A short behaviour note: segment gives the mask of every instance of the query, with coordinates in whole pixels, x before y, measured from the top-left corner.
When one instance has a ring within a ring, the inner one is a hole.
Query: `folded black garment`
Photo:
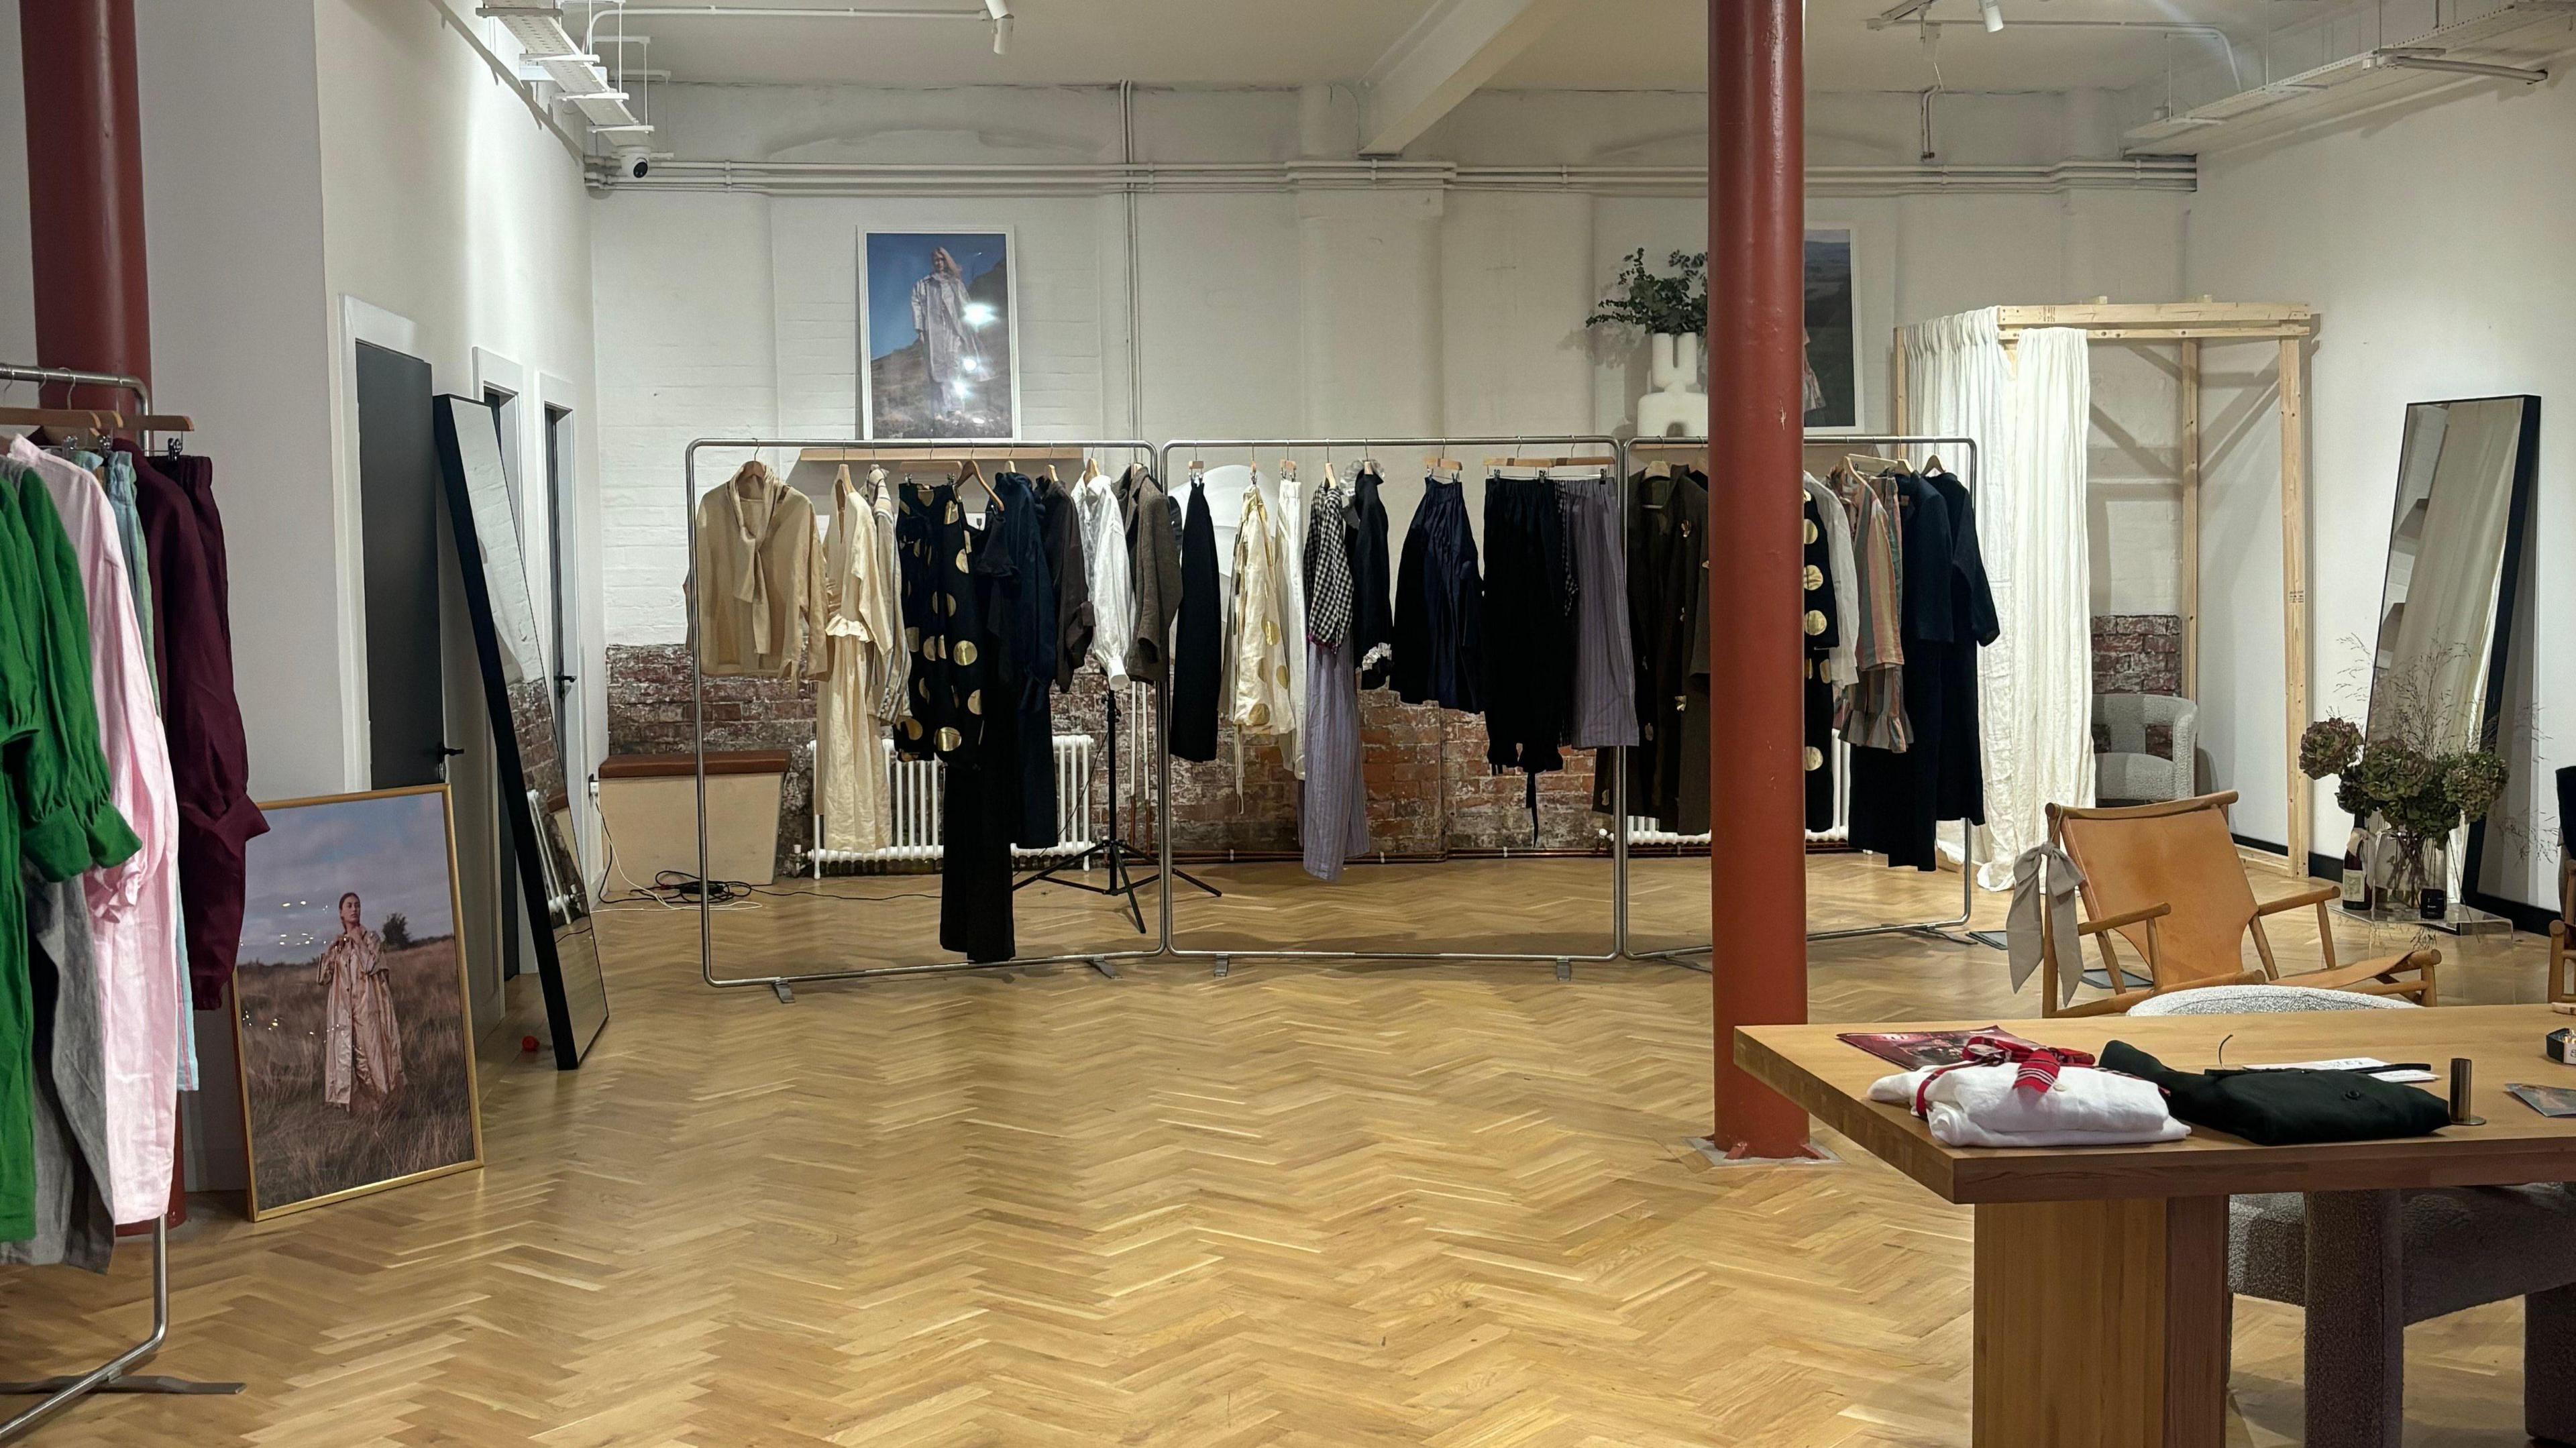
[[[2435,1133],[2450,1123],[2447,1102],[2426,1092],[2356,1072],[2332,1070],[2223,1070],[2204,1073],[2176,1071],[2125,1042],[2113,1041],[2101,1052],[2099,1067],[2145,1079],[2165,1090],[2170,1110],[2179,1119],[2268,1146],[2411,1137]]]

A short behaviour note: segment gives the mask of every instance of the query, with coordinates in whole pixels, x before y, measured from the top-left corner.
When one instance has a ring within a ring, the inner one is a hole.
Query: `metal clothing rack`
[[[1626,550],[1627,476],[1624,445],[1613,435],[1506,435],[1405,437],[1184,439],[1162,445],[1159,462],[1167,487],[1172,479],[1174,458],[1185,453],[1257,453],[1263,449],[1320,451],[1430,448],[1440,452],[1463,447],[1579,447],[1608,453],[1613,471],[1621,552]],[[1217,975],[1226,975],[1233,959],[1553,962],[1560,978],[1569,978],[1575,962],[1600,963],[1626,959],[1628,843],[1624,826],[1612,836],[1613,889],[1610,949],[1601,954],[1428,951],[1415,952],[1283,949],[1226,950],[1184,949],[1177,944],[1173,921],[1173,898],[1167,890],[1160,898],[1165,952],[1176,957],[1211,960]],[[1170,699],[1166,693],[1162,701],[1165,726],[1158,738],[1160,789],[1166,815],[1157,836],[1164,870],[1173,869],[1173,845],[1169,819],[1171,757],[1168,743]],[[1623,746],[1614,746],[1613,812],[1624,823],[1627,801]]]
[[[0,1397],[41,1395],[43,1400],[0,1422],[0,1444],[18,1441],[83,1398],[96,1394],[229,1395],[245,1391],[240,1382],[197,1382],[161,1376],[130,1376],[133,1370],[151,1361],[166,1340],[170,1328],[167,1223],[157,1212],[152,1223],[152,1328],[146,1339],[87,1372],[28,1382],[0,1383]],[[26,365],[0,364],[0,380],[118,388],[134,394],[144,415],[152,412],[148,385],[138,376]],[[148,449],[148,438],[137,438]]]
[[[1961,842],[1961,903],[1957,914],[1937,920],[1883,923],[1869,926],[1807,932],[1810,942],[1836,941],[1894,934],[1915,935],[1954,944],[1982,943],[1955,932],[1969,923],[1974,909],[1976,864],[1974,828],[1963,823]],[[1966,456],[1962,483],[1974,497],[1981,472],[1981,450],[1977,440],[1964,436],[1825,434],[1808,433],[1802,440],[1802,448],[1878,446],[1964,449]],[[1708,438],[1637,439],[1630,444],[1631,451],[1706,449]],[[1681,961],[1683,957],[1710,954],[1714,945],[1685,946],[1643,953],[1643,957]],[[1623,839],[1628,825],[1623,812],[1616,831]]]
[[[821,438],[703,438],[687,444],[684,461],[685,507],[693,600],[697,551],[698,455],[703,450],[757,453],[776,449],[865,451],[877,462],[908,455],[928,460],[962,455],[980,461],[1003,461],[1003,455],[1056,458],[1072,453],[1124,452],[1152,460],[1154,445],[1135,439],[1059,439],[1025,440],[969,439],[880,440]],[[713,908],[709,890],[697,890],[702,980],[712,988],[767,987],[784,1003],[792,1002],[795,984],[1021,968],[1051,964],[1079,964],[1114,978],[1113,962],[1159,956],[1169,934],[1153,948],[1043,956],[1019,956],[995,962],[948,961],[848,969],[825,968],[760,976],[718,977],[714,971]],[[711,866],[706,798],[704,679],[697,607],[691,602],[688,621],[693,769],[697,803],[698,878],[704,882]]]

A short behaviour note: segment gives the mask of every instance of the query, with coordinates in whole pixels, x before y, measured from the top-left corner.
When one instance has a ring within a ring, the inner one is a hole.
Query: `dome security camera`
[[[620,175],[629,180],[640,180],[646,177],[650,169],[651,155],[646,149],[638,147],[620,148],[616,155],[616,167]]]

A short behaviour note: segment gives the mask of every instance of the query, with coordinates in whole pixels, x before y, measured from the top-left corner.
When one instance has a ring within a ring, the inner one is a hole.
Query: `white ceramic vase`
[[[1654,334],[1650,336],[1650,380],[1654,389],[1639,399],[1637,419],[1639,436],[1705,436],[1708,423],[1708,398],[1698,387],[1700,337],[1695,334]]]

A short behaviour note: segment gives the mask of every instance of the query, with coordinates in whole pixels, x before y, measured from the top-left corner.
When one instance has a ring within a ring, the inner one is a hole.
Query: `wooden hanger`
[[[1505,456],[1484,458],[1483,465],[1490,469],[1541,469],[1579,467],[1607,467],[1613,465],[1614,459],[1604,456],[1560,456],[1544,457],[1522,456]]]
[[[961,496],[969,486],[980,486],[994,511],[1007,511],[996,489],[985,479],[977,460],[970,458],[964,461],[953,485]]]
[[[1080,482],[1087,484],[1098,478],[1100,474],[1096,459],[1086,455],[1083,462],[1083,470],[1081,475]]]
[[[1881,474],[1891,471],[1910,471],[1905,464],[1895,460],[1854,453],[1844,455],[1844,464],[1857,475],[1870,475]]]
[[[0,426],[55,429],[101,435],[126,429],[127,424],[120,414],[86,409],[72,409],[0,407]]]
[[[1457,481],[1463,473],[1465,465],[1462,460],[1435,455],[1425,457],[1423,465],[1427,474],[1448,474],[1451,481]]]

